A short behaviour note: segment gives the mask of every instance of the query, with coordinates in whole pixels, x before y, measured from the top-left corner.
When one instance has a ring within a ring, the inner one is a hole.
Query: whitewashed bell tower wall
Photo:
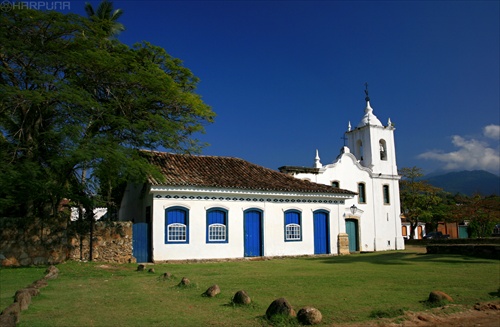
[[[399,181],[400,177],[397,172],[394,133],[395,129],[389,119],[387,126],[383,126],[374,114],[367,96],[365,114],[360,122],[355,128],[351,128],[350,124],[345,134],[347,146],[342,147],[340,154],[332,164],[322,165],[317,151],[314,166],[318,173],[306,172],[299,172],[294,174],[295,177],[313,182],[330,185],[337,182],[339,188],[359,192],[358,184],[363,184],[365,189],[365,199],[361,201],[359,195],[353,199],[345,202],[344,213],[339,222],[340,232],[345,231],[345,221],[350,218],[357,221],[359,226],[358,239],[359,251],[374,251],[404,249],[404,241],[402,235],[400,214]],[[356,206],[357,210],[354,214],[349,210],[352,205]]]
[[[383,126],[376,116],[373,114],[373,110],[370,105],[369,99],[367,97],[367,104],[365,110],[365,115],[357,127],[353,129],[349,126],[346,135],[348,146],[362,166],[372,169],[374,173],[379,173],[393,175],[397,175],[396,156],[395,151],[394,128],[389,118],[387,126]]]
[[[366,101],[365,114],[358,125],[354,129],[349,125],[346,135],[347,143],[360,165],[369,170],[369,177],[366,181],[366,207],[373,207],[367,211],[372,215],[376,227],[374,237],[375,250],[389,246],[398,249],[404,248],[404,243],[401,233],[399,186],[399,176],[397,170],[394,134],[395,129],[389,118],[385,127],[374,114],[367,93]],[[368,189],[368,184],[371,184],[371,190]],[[390,244],[393,239],[394,245]]]

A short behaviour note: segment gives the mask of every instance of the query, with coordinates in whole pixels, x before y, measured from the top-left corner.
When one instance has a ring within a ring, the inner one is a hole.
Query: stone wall
[[[120,263],[137,262],[132,254],[132,222],[97,222],[94,226],[92,250],[93,248],[92,257],[93,261],[102,262],[111,262]],[[90,251],[89,240],[90,238],[88,234],[82,239],[79,237],[74,237],[70,239],[70,251],[68,259],[75,260],[89,260]]]
[[[66,221],[53,224],[49,227],[44,226],[43,221],[37,220],[30,224],[25,224],[21,219],[1,219],[0,224],[0,265],[5,266],[23,266],[57,264],[69,260],[89,260],[89,236],[87,232],[81,239],[74,231],[74,226]],[[132,252],[132,222],[95,222],[93,237],[93,261],[122,263],[135,262]]]
[[[63,222],[55,223],[49,228],[42,220],[37,219],[28,225],[21,219],[2,219],[0,226],[0,262],[2,266],[21,266],[38,265],[57,264],[66,260],[68,253],[67,240],[67,223]]]

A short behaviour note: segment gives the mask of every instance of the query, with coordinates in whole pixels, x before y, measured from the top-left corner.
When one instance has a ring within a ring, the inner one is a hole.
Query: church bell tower
[[[349,121],[348,128],[345,134],[347,139],[347,144],[353,154],[361,165],[370,169],[375,173],[386,175],[397,175],[397,171],[394,136],[394,127],[389,117],[386,127],[384,126],[374,114],[373,109],[370,104],[370,99],[368,95],[368,84],[365,84],[366,104],[365,113],[358,125],[352,129]]]

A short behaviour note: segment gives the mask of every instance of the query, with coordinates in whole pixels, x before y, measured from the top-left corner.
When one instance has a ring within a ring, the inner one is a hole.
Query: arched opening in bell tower
[[[386,161],[387,159],[387,150],[386,141],[382,139],[381,138],[379,142],[380,156],[380,160]]]
[[[362,160],[363,162],[363,144],[361,140],[358,140],[356,146],[356,153],[361,162]]]

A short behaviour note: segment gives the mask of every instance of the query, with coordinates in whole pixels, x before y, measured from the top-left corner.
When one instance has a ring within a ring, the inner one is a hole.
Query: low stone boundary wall
[[[48,280],[57,278],[59,273],[59,269],[54,266],[49,266],[45,272],[46,275],[42,278],[36,281],[24,288],[17,291],[14,296],[14,302],[0,313],[0,326],[5,327],[14,327],[18,324],[20,319],[21,311],[27,310],[31,302],[31,298],[39,295],[40,289],[48,285]]]
[[[431,244],[427,246],[427,254],[455,254],[494,259],[500,260],[500,245],[498,244],[437,244]]]
[[[454,239],[450,238],[446,239],[417,239],[405,240],[405,245],[417,245],[424,246],[422,245],[445,244],[450,245],[454,244],[458,245],[462,245],[466,244],[471,245],[485,244],[490,245],[494,244],[495,245],[500,245],[500,237],[490,237],[486,238],[460,238]]]
[[[23,224],[23,220],[12,220],[2,219],[0,229],[0,266],[54,265],[69,260],[82,260],[86,261],[90,259],[90,252],[89,231],[81,237],[75,232],[74,224],[65,221],[46,227],[38,219],[30,224]],[[94,226],[92,248],[92,261],[121,263],[136,262],[132,250],[132,222],[96,222]]]
[[[69,250],[67,246],[68,240],[67,235],[68,223],[63,221],[59,222],[53,222],[49,228],[43,220],[36,219],[27,224],[25,220],[20,218],[16,219],[8,219],[2,218],[0,222],[0,262],[2,266],[19,266],[42,265],[57,264],[66,260]]]
[[[132,251],[132,222],[96,222],[94,228],[92,250],[92,260],[99,262],[127,263],[136,262],[136,260],[133,256]],[[73,260],[89,260],[90,256],[90,237],[87,233],[84,238],[74,237],[70,239],[70,249],[68,259]]]

